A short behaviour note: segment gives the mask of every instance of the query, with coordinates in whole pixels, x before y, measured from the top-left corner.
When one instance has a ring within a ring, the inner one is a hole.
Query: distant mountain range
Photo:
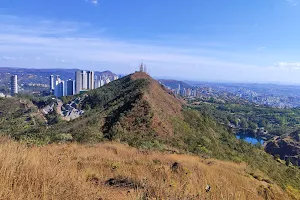
[[[171,88],[172,89],[177,89],[179,86],[180,83],[180,88],[191,88],[192,86],[182,81],[173,80],[165,79],[159,79],[158,81],[165,85],[166,86]]]

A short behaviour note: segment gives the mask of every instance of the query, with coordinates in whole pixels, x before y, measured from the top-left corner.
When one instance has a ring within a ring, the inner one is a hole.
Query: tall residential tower
[[[94,85],[94,78],[95,76],[93,71],[87,71],[87,89],[90,90],[94,89],[95,88]]]
[[[17,75],[13,75],[12,77],[11,75],[10,82],[11,96],[15,96],[18,92],[18,86],[17,79]]]
[[[75,87],[75,81],[70,79],[68,81],[67,79],[66,88],[66,94],[67,96],[72,95],[74,95],[75,89],[74,91]]]
[[[60,79],[60,77],[58,74],[56,77],[54,90],[54,94],[56,97],[60,97],[65,96],[65,88],[64,81]]]
[[[76,80],[75,89],[75,93],[78,94],[80,93],[80,91],[90,90],[94,89],[94,72],[92,71],[84,71],[80,70],[75,72],[75,82]]]
[[[55,87],[55,82],[54,75],[50,75],[50,92],[53,92]]]

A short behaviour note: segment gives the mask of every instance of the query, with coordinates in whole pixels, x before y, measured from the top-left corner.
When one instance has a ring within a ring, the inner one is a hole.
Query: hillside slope
[[[72,135],[73,140],[84,142],[110,140],[115,140],[123,142],[135,147],[150,149],[156,149],[180,153],[191,153],[206,157],[213,157],[219,159],[230,160],[236,162],[247,162],[251,168],[249,173],[253,174],[258,170],[285,189],[291,187],[297,188],[300,184],[300,172],[298,168],[288,167],[275,161],[271,156],[266,153],[261,149],[255,147],[242,141],[237,140],[234,135],[229,132],[208,117],[204,116],[198,111],[185,108],[180,99],[178,99],[167,90],[145,73],[136,73],[113,82],[102,88],[97,89],[87,93],[88,97],[83,101],[82,108],[87,111],[85,116],[67,124],[59,124],[53,127],[56,134],[58,129],[63,133],[67,133]]]
[[[215,200],[224,199],[255,200],[272,199],[276,200],[289,199],[288,195],[277,186],[254,178],[247,173],[248,167],[243,164],[238,164],[210,159],[204,159],[195,156],[168,154],[149,151],[143,151],[120,144],[112,143],[107,143],[95,145],[86,145],[72,144],[58,145],[54,144],[42,147],[33,147],[29,148],[24,145],[13,142],[5,138],[0,138],[0,176],[1,180],[0,189],[0,199],[62,199],[66,200],[81,199],[97,200],[102,199],[179,199],[210,199]],[[208,191],[205,189],[208,184],[212,188]]]
[[[183,119],[182,110],[182,102],[173,95],[157,82],[145,73],[138,72],[115,81],[103,87],[88,92],[80,107],[86,111],[86,115],[79,119],[69,122],[67,127],[64,123],[58,124],[52,128],[56,130],[63,128],[65,132],[71,133],[77,141],[86,141],[91,135],[91,140],[101,137],[108,139],[117,139],[133,142],[141,139],[147,141],[151,140],[156,137],[162,139],[174,135],[174,130],[172,122],[172,118],[176,118]]]
[[[44,127],[45,121],[46,120],[43,115],[39,112],[37,107],[29,100],[14,98],[0,98],[0,134],[5,135],[9,135],[17,139],[23,136],[28,132],[34,132],[34,130],[38,130]]]
[[[175,117],[175,116],[183,119],[182,110],[182,102],[173,95],[172,92],[166,89],[156,81],[151,78],[150,76],[145,73],[139,73],[132,74],[131,79],[135,80],[142,79],[148,80],[148,84],[147,88],[144,93],[142,100],[148,102],[152,111],[153,115],[152,121],[151,125],[157,133],[166,135],[166,136],[174,134],[172,123],[170,120],[170,116]]]
[[[300,145],[299,141],[300,137],[300,131],[298,130],[289,134],[281,136],[276,137],[273,139],[267,142],[265,146],[265,150],[269,153],[275,156],[275,155],[279,155],[282,160],[288,160],[295,165],[300,166]]]

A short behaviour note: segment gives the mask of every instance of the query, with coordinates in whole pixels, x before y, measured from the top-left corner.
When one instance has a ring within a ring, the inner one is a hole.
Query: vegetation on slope
[[[198,102],[198,105],[193,105],[192,107],[211,117],[217,121],[226,125],[230,123],[235,126],[249,131],[247,132],[255,134],[255,132],[258,127],[262,127],[269,132],[269,134],[277,136],[285,134],[293,131],[298,129],[300,125],[300,108],[284,109],[275,108],[264,106],[258,106],[253,104],[247,103],[242,104],[230,103],[223,103],[213,101],[209,102]]]
[[[215,158],[229,160],[236,162],[246,162],[251,167],[252,171],[259,170],[268,175],[271,179],[284,188],[291,186],[298,188],[300,184],[300,170],[296,167],[288,167],[281,163],[276,162],[273,157],[264,152],[262,148],[258,148],[243,141],[235,138],[234,134],[229,132],[219,125],[207,117],[205,117],[195,110],[188,110],[183,112],[185,113],[185,118],[184,122],[177,121],[177,127],[176,129],[180,138],[175,141],[184,141],[182,148],[184,148],[191,152],[201,155],[208,155]],[[180,146],[180,142],[179,144],[173,144],[176,146]]]
[[[205,159],[195,156],[169,154],[135,149],[118,143],[105,143],[94,145],[67,144],[59,145],[54,144],[40,147],[29,147],[4,138],[0,138],[0,176],[1,180],[0,189],[0,199],[62,199],[66,200],[71,199],[154,199],[235,199],[244,200],[279,199],[288,199],[287,195],[278,186],[254,178],[247,173],[248,167],[243,164],[237,164],[210,159]],[[210,185],[210,192],[205,192],[206,185]]]
[[[277,162],[269,155],[260,149],[235,138],[234,134],[229,132],[219,125],[213,120],[207,116],[202,115],[199,111],[187,108],[182,109],[182,103],[156,82],[147,75],[143,73],[136,73],[113,82],[105,86],[87,93],[84,101],[80,106],[86,111],[84,116],[70,122],[60,121],[50,126],[46,126],[32,127],[25,132],[16,130],[17,137],[11,134],[16,139],[27,142],[36,141],[40,144],[46,144],[57,142],[75,141],[89,143],[112,140],[119,141],[135,147],[146,149],[155,149],[180,153],[191,153],[205,157],[211,157],[226,160],[230,160],[238,163],[245,162],[249,165],[248,174],[260,180],[264,180],[270,183],[275,182],[283,188],[297,193],[298,191],[294,188],[299,188],[300,182],[300,170],[294,167],[288,167],[283,164]]]
[[[28,133],[32,134],[41,130],[45,128],[45,120],[42,115],[38,111],[37,107],[33,105],[31,101],[27,99],[9,98],[0,98],[0,134],[9,135],[16,139],[25,138]]]

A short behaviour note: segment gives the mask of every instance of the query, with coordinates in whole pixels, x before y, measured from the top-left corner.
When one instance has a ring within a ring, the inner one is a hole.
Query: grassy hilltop
[[[41,147],[35,147],[29,148],[24,145],[2,138],[0,148],[0,163],[1,168],[0,175],[1,180],[0,189],[0,199],[124,199],[232,199],[242,199],[252,200],[267,199],[289,199],[288,194],[275,184],[269,184],[263,180],[257,180],[247,173],[251,169],[245,164],[239,164],[211,159],[204,159],[197,156],[187,155],[168,154],[150,151],[140,150],[118,143],[106,143],[94,145],[67,144],[59,145],[54,144]],[[205,190],[207,184],[211,185],[211,191],[207,192]],[[177,168],[173,166],[175,162],[180,163]]]

